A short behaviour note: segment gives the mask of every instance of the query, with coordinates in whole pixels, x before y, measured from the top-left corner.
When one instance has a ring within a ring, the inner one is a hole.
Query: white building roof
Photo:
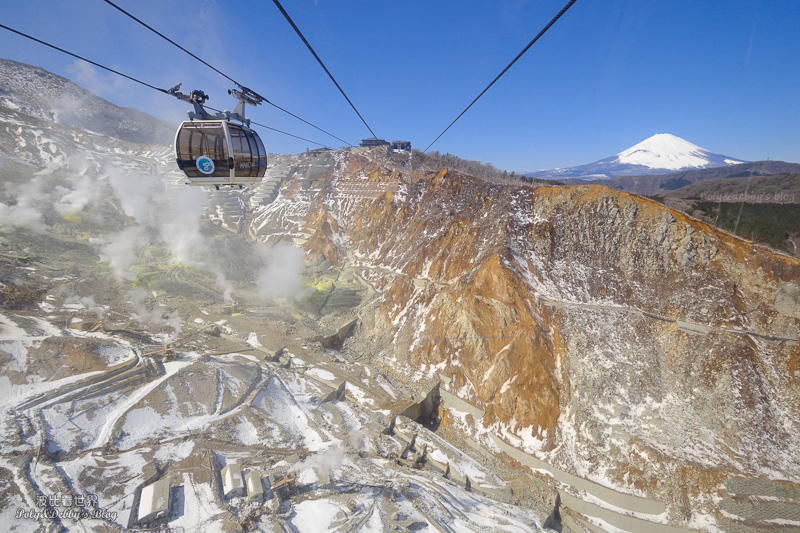
[[[152,518],[158,513],[167,511],[169,507],[170,485],[169,479],[165,478],[144,487],[141,491],[138,514],[138,519],[141,520],[148,518]]]
[[[223,491],[226,496],[228,496],[236,492],[243,492],[244,484],[242,479],[241,470],[238,464],[234,463],[227,466],[222,469],[221,474],[223,485]]]
[[[247,487],[247,492],[249,497],[251,498],[255,496],[263,495],[264,491],[260,475],[256,471],[251,471],[245,475],[245,479]]]

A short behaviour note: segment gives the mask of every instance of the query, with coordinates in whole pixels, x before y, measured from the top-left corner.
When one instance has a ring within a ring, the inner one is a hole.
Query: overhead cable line
[[[323,147],[327,147],[326,145],[286,132],[257,122],[250,119],[250,123],[254,124],[263,128],[270,130],[292,137]],[[204,107],[208,109],[217,113],[224,113],[220,110],[206,105]]]
[[[300,30],[278,0],[273,0],[274,3],[300,38],[317,61],[340,92],[370,132],[374,138],[378,138],[376,135],[336,80]]]
[[[104,0],[104,2],[116,9],[160,37],[176,47],[213,70],[240,88],[250,91],[256,94],[253,90],[241,84],[234,79],[166,36],[143,21],[114,3],[110,0]],[[340,138],[276,104],[261,95],[258,95],[263,101],[281,111],[330,136],[344,143],[349,146],[353,146],[353,144]]]
[[[577,0],[570,0],[561,10],[527,45],[483,90],[433,141],[423,150],[423,154],[448,131],[483,95],[513,66],[516,61],[522,57],[555,23]]]
[[[325,148],[327,148],[327,145],[292,134],[266,125],[261,123],[257,122],[251,120],[251,123],[266,129],[292,137],[297,139],[306,141],[315,145]]]
[[[199,61],[219,74],[233,83],[240,87],[242,86],[235,80],[202,59],[160,32],[155,29],[119,6],[108,0],[103,0],[108,4],[134,20],[143,26],[175,46],[195,59]]]
[[[4,25],[0,23],[0,27],[21,36],[61,52],[105,70],[113,73],[163,93],[168,94],[168,90],[161,88],[155,86],[95,62],[54,45]]]
[[[0,27],[11,32],[46,46],[105,70],[165,94],[174,95],[169,90],[158,87],[113,69],[49,43],[27,34],[4,25],[0,23]],[[270,130],[292,137],[312,143],[319,146],[325,147],[326,145],[268,126],[251,120],[252,123]],[[208,108],[216,112],[222,112],[209,106]]]
[[[279,110],[303,122],[326,134],[342,142],[348,146],[354,146],[354,144],[347,141],[338,137],[327,131],[311,123],[289,111],[266,99],[264,99],[265,102]]]

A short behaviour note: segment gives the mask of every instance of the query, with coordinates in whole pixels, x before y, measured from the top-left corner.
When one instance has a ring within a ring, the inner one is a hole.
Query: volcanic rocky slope
[[[689,524],[693,513],[707,510],[708,496],[732,475],[766,476],[797,481],[800,359],[800,261],[735,237],[642,197],[598,186],[552,187],[498,186],[451,172],[403,174],[396,191],[358,198],[337,193],[343,181],[361,180],[374,188],[399,176],[364,156],[337,153],[337,163],[311,187],[301,188],[297,175],[266,215],[255,216],[260,228],[266,228],[286,210],[299,208],[306,217],[307,251],[356,272],[382,295],[378,306],[360,310],[362,322],[352,345],[378,355],[375,362],[425,385],[443,379],[450,391],[487,411],[471,428],[477,433],[489,428],[513,443],[563,468],[620,490],[668,501],[670,519]]]
[[[5,105],[26,115],[106,135],[125,141],[146,144],[171,142],[175,129],[168,123],[135,109],[118,107],[64,78],[40,68],[10,60],[0,59],[0,97]]]
[[[59,351],[80,354],[80,344],[46,344],[42,338],[78,338],[36,314],[70,325],[74,307],[57,288],[63,282],[77,298],[94,294],[116,324],[131,316],[127,279],[115,280],[91,241],[101,234],[151,223],[149,245],[143,245],[129,274],[166,308],[166,302],[204,331],[217,324],[217,337],[188,332],[180,359],[160,366],[129,348],[120,352],[143,361],[137,370],[122,402],[114,389],[88,401],[97,413],[75,423],[69,390],[39,410],[13,391],[2,406],[21,415],[6,417],[3,468],[17,468],[12,452],[44,447],[66,455],[49,458],[75,481],[83,455],[99,463],[162,439],[192,437],[202,451],[236,439],[204,440],[203,431],[218,439],[231,431],[226,417],[235,412],[246,429],[243,445],[259,442],[285,449],[322,444],[293,425],[306,421],[284,405],[309,408],[322,390],[281,403],[278,399],[309,386],[298,370],[232,354],[247,335],[249,348],[325,360],[327,371],[349,380],[348,393],[366,405],[376,401],[352,383],[367,383],[380,408],[397,415],[411,400],[395,391],[411,387],[424,394],[438,385],[478,408],[463,416],[451,408],[441,412],[441,433],[457,440],[464,433],[501,458],[493,435],[557,467],[617,491],[667,503],[665,514],[650,513],[649,521],[711,530],[734,514],[724,493],[760,477],[769,486],[758,494],[785,491],[800,482],[798,430],[800,423],[800,261],[730,235],[640,196],[599,186],[539,187],[494,184],[462,174],[403,165],[379,151],[343,150],[314,157],[274,156],[264,185],[189,202],[191,221],[162,216],[168,228],[194,228],[219,259],[218,268],[236,284],[229,289],[243,313],[229,303],[205,256],[191,268],[176,264],[180,247],[150,219],[127,214],[126,202],[202,192],[180,186],[166,146],[139,146],[55,122],[42,106],[27,111],[20,90],[0,101],[0,139],[7,218],[2,259],[4,291],[31,289],[5,301],[4,311],[17,312],[4,323],[4,367],[13,387],[40,378],[39,363]],[[256,295],[257,255],[248,240],[301,246],[306,252],[303,293],[290,302]],[[343,405],[337,439],[350,440],[349,428],[367,427]],[[20,215],[36,211],[39,230],[18,229]],[[45,417],[41,428],[16,429],[21,416]],[[70,366],[76,373],[95,370],[76,355]],[[132,187],[145,177],[157,192],[144,194]],[[370,414],[369,432],[382,435],[377,414]],[[17,321],[37,333],[19,339]],[[95,363],[121,364],[115,354]],[[108,354],[121,341],[108,335]],[[41,342],[41,352],[17,350]],[[267,380],[267,402],[257,394]],[[114,500],[130,513],[129,500]],[[46,435],[47,424],[63,431]]]

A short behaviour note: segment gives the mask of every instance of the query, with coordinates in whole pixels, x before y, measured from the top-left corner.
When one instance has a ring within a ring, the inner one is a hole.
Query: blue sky
[[[792,1],[581,0],[432,148],[518,171],[585,164],[610,156],[656,133],[672,133],[713,151],[748,160],[771,158],[800,163],[800,6]],[[419,1],[283,0],[283,4],[380,138],[409,140],[423,149],[562,7],[565,0]],[[236,79],[293,112],[351,142],[371,136],[269,0],[117,0],[121,5]],[[0,0],[0,21],[165,89],[181,81],[184,89],[201,88],[211,96],[210,106],[232,109],[235,103],[226,94],[229,82],[99,0],[76,0],[68,2]],[[106,73],[77,64],[74,59],[2,31],[0,35],[0,57],[31,63],[71,79],[119,105],[138,108],[175,123],[185,116],[186,104]],[[341,143],[265,105],[249,112],[252,119],[336,147]],[[309,144],[272,133],[261,132],[269,152],[299,152]]]

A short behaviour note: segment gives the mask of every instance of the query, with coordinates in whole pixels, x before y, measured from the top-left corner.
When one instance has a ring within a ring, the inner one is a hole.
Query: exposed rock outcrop
[[[791,480],[800,477],[798,459],[800,324],[800,261],[736,237],[644,198],[599,186],[552,187],[502,186],[446,171],[398,176],[355,154],[337,154],[337,170],[326,175],[318,193],[304,192],[271,211],[272,218],[295,209],[300,198],[314,236],[305,245],[309,252],[341,264],[381,294],[378,304],[363,312],[356,339],[363,347],[389,346],[369,352],[385,360],[387,370],[430,386],[445,376],[448,390],[486,411],[481,423],[513,444],[577,474],[611,486],[668,501],[672,519],[686,521],[699,501],[686,495],[714,492],[729,475],[757,475],[768,471]],[[378,181],[399,178],[397,190],[369,198],[335,197],[336,180],[360,173]],[[286,191],[303,191],[302,185],[289,182]]]

